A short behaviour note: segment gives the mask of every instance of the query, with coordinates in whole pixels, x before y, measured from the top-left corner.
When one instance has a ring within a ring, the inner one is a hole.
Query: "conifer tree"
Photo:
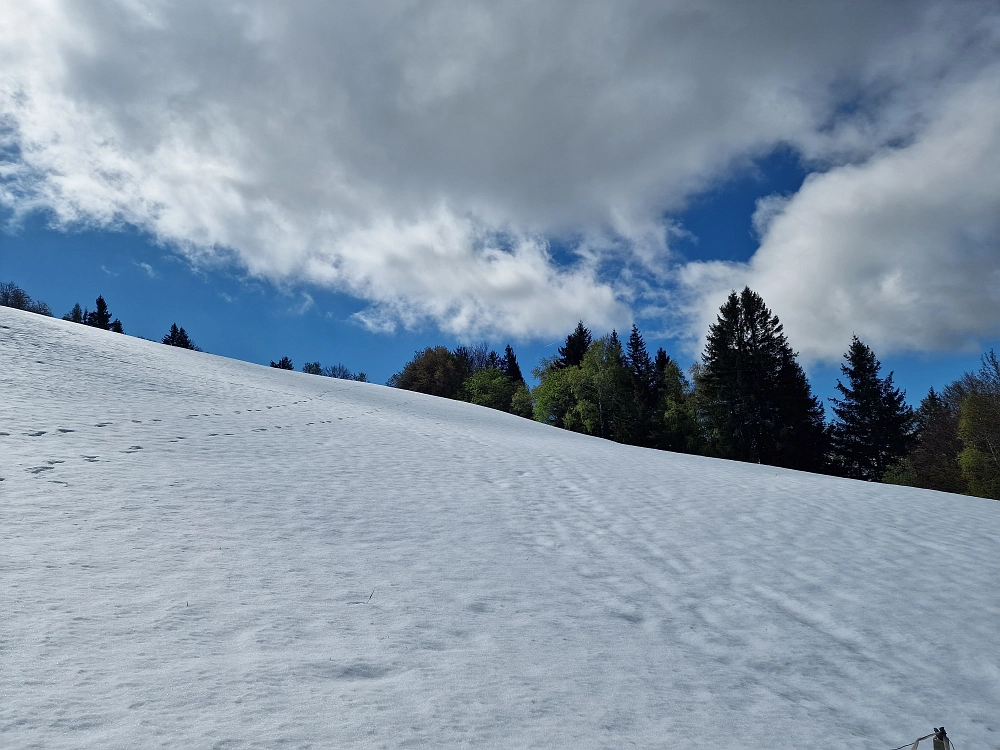
[[[633,324],[630,336],[625,348],[625,360],[630,370],[636,397],[645,410],[655,405],[657,398],[657,373],[653,362],[650,358],[643,338],[637,326]]]
[[[663,349],[659,347],[654,360],[654,368],[656,383],[657,405],[650,428],[649,446],[663,450],[690,453],[697,453],[701,451],[700,429],[697,421],[693,396],[688,380],[674,360],[667,355]]]
[[[721,457],[808,470],[821,470],[826,446],[822,407],[813,395],[804,374],[784,334],[780,322],[765,305],[761,297],[747,287],[739,295],[733,291],[721,308],[716,322],[711,326],[696,381],[698,410],[713,452]]]
[[[78,323],[84,323],[84,313],[79,303],[76,303],[70,312],[66,313],[63,317],[63,320]]]
[[[574,331],[568,336],[564,345],[559,348],[557,357],[554,363],[555,368],[562,368],[579,366],[592,342],[592,335],[590,330],[584,326],[582,321],[579,321]]]
[[[506,347],[501,369],[508,378],[515,384],[522,384],[525,382],[514,352],[509,343]]]
[[[89,326],[124,334],[123,327],[119,319],[113,317],[103,296],[98,296],[96,303],[96,308],[94,312],[84,311],[83,318],[83,323]]]
[[[293,364],[289,357],[284,356],[277,362],[272,360],[269,365],[273,368],[288,370],[294,370]]]
[[[198,351],[199,349],[190,338],[183,327],[178,328],[177,324],[173,322],[167,334],[162,338],[161,343],[172,346]]]
[[[880,481],[888,467],[907,455],[914,438],[915,414],[905,400],[905,392],[894,387],[891,372],[884,378],[879,376],[881,365],[870,348],[854,336],[841,369],[847,380],[846,385],[838,379],[836,388],[843,395],[843,399],[831,399],[836,419],[831,431],[834,452],[839,465],[848,476],[871,481]]]
[[[90,316],[88,325],[105,330],[110,330],[112,319],[110,311],[106,302],[102,296],[98,296],[96,303],[96,310]]]

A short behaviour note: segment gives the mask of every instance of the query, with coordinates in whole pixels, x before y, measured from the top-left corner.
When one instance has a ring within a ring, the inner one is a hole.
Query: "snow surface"
[[[275,370],[0,308],[0,746],[7,748],[469,747],[482,748],[892,748],[944,724],[961,750],[1000,747],[1000,506],[997,502],[620,446],[474,406],[372,385]]]

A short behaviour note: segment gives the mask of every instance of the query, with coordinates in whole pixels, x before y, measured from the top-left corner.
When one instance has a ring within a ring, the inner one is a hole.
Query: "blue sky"
[[[468,340],[445,334],[432,325],[389,333],[372,332],[350,317],[365,305],[354,297],[312,285],[289,285],[280,289],[266,280],[253,279],[235,267],[197,268],[171,248],[132,227],[67,231],[52,228],[45,213],[38,212],[0,235],[0,265],[5,279],[17,282],[36,298],[47,301],[59,317],[77,303],[92,308],[97,295],[103,294],[129,334],[159,340],[173,322],[185,328],[204,351],[265,365],[283,356],[290,356],[298,369],[307,361],[344,364],[353,370],[366,372],[373,382],[383,383],[419,349],[440,344],[453,347]],[[806,174],[795,156],[781,150],[726,183],[692,199],[689,209],[671,218],[688,232],[674,249],[688,259],[748,261],[759,246],[751,221],[757,199],[771,194],[796,192]],[[884,371],[895,370],[895,379],[916,406],[929,387],[939,388],[967,371],[979,368],[979,353],[925,353],[882,356]],[[508,341],[514,345],[525,374],[543,358],[553,355],[562,340],[492,339],[489,344],[501,351]],[[834,386],[840,374],[836,363],[810,363],[809,372],[814,391],[824,399],[837,396]],[[675,339],[652,337],[646,332],[650,352],[661,346],[686,367],[694,361],[690,348]]]
[[[522,6],[467,2],[276,4],[261,0],[79,3],[11,0],[0,35],[0,212],[0,273],[61,313],[102,293],[129,333],[159,339],[175,321],[209,352],[262,363],[287,354],[296,362],[342,363],[382,383],[422,346],[487,340],[497,348],[512,342],[526,371],[551,354],[579,318],[599,333],[638,322],[651,349],[660,346],[689,365],[727,292],[749,284],[777,312],[819,395],[832,396],[839,360],[855,333],[868,343],[914,399],[968,371],[1000,336],[1000,10],[975,0],[828,3],[715,0],[706,3],[563,0]]]

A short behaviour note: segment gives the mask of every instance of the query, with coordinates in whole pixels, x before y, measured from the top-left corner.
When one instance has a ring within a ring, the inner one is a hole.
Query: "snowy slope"
[[[626,447],[553,429],[487,409],[382,387],[265,368],[0,308],[0,748],[402,747],[590,748],[895,747],[944,723],[962,750],[1000,747],[1000,503]]]

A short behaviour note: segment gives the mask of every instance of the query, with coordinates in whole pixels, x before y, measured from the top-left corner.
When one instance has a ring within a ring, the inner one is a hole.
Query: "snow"
[[[0,746],[14,748],[349,748],[865,747],[892,748],[944,724],[961,750],[1000,746],[1000,502],[620,446],[474,406],[373,385],[276,370],[0,308]]]

